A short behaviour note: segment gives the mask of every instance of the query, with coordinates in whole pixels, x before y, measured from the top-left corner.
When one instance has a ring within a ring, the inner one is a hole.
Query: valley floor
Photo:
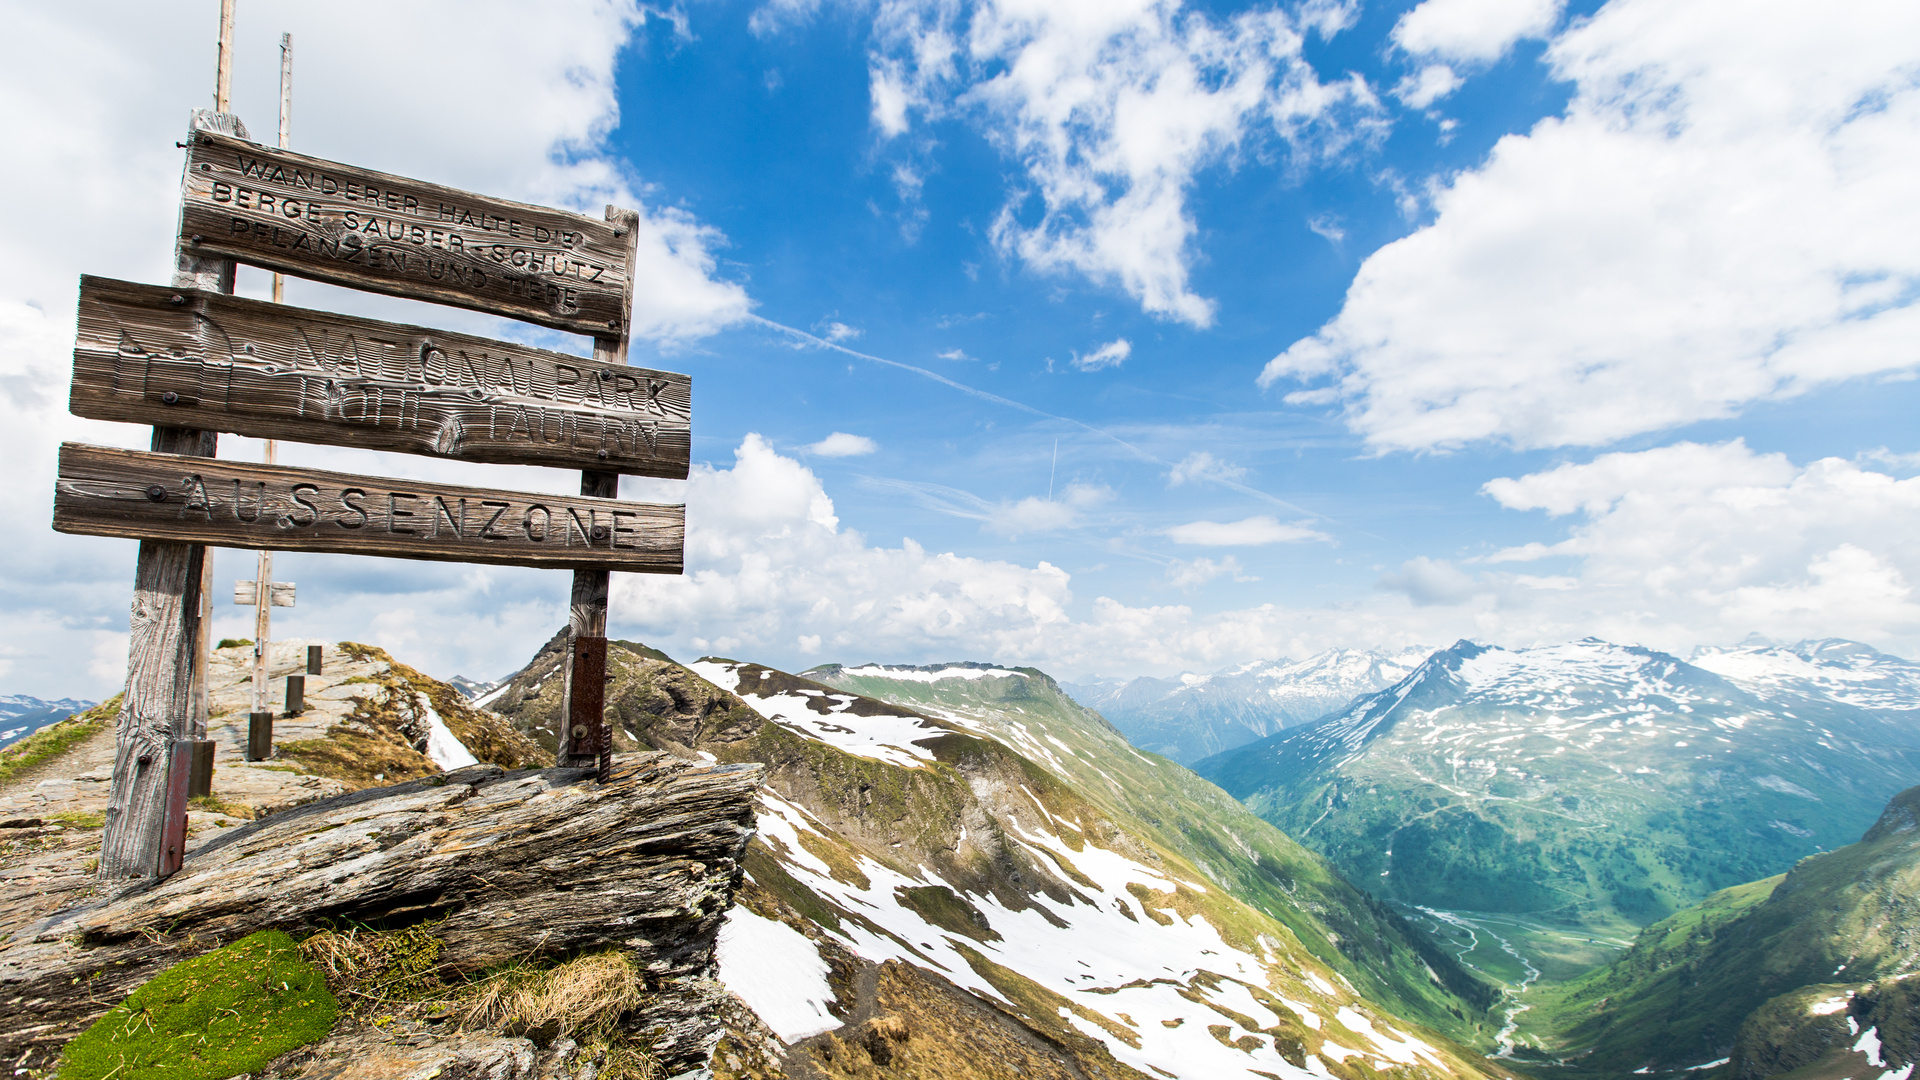
[[[1631,945],[1640,928],[1628,922],[1560,925],[1533,915],[1450,910],[1394,904],[1401,915],[1433,936],[1465,966],[1500,985],[1508,996],[1495,1011],[1506,1019],[1500,1035],[1502,1055],[1535,1042],[1528,1015],[1532,1008],[1532,999],[1544,990],[1563,984],[1622,955]]]

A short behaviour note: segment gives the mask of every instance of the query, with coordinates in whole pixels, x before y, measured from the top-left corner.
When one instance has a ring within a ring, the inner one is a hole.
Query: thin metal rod
[[[221,0],[220,20],[215,101],[215,112],[228,113],[230,109],[235,0]]]
[[[291,33],[283,32],[281,42],[280,97],[278,128],[278,146],[284,150],[290,146],[291,93],[292,85],[292,56]],[[284,303],[284,275],[277,272],[272,275],[272,298],[275,303]]]

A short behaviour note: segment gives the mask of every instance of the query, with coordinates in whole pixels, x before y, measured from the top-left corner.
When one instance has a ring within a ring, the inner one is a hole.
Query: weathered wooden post
[[[604,714],[607,673],[607,617],[610,588],[609,571],[575,571],[569,608],[569,643],[563,663],[563,714],[558,737],[557,763],[566,766],[597,768],[603,780],[611,767],[612,735]],[[611,364],[627,363],[632,286],[630,274],[620,316],[609,320],[608,333],[595,337],[594,359]],[[580,489],[581,495],[618,498],[618,471],[583,469]],[[626,237],[629,266],[637,250],[637,212],[608,206],[604,216],[614,224],[615,235]]]
[[[184,855],[187,799],[194,780],[197,743],[204,740],[208,697],[205,666],[210,600],[204,593],[211,576],[205,546],[143,539],[137,558],[130,630],[128,675],[120,714],[116,718],[116,755],[98,865],[100,877],[107,880],[164,876],[177,869]],[[221,0],[214,113],[195,112],[193,122],[246,137],[244,127],[230,112],[234,0]],[[232,293],[236,264],[231,259],[207,258],[192,250],[183,227],[177,232],[175,285]],[[217,450],[215,432],[155,424],[150,445],[153,452],[212,458]]]

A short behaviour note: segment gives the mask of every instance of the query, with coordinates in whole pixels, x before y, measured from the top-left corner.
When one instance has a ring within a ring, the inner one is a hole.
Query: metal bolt
[[[601,460],[606,460],[609,456],[608,450],[602,449],[597,452],[597,457]]]
[[[608,323],[609,328],[614,329],[619,329],[621,325],[621,319],[616,317],[609,320]]]
[[[607,371],[601,371],[598,377],[603,381],[611,381],[613,377],[611,372]]]
[[[200,234],[196,234],[191,237],[191,244],[198,245],[203,242],[204,237]]]
[[[164,404],[170,405],[177,404],[179,400],[178,394],[173,391],[166,391],[161,395],[161,399]]]
[[[203,163],[201,167],[203,171],[212,171],[212,165]]]
[[[187,148],[187,143],[178,141],[176,141],[174,145],[178,148]]]
[[[170,303],[175,306],[180,306],[186,303],[185,297],[179,294],[175,294],[170,297]]]
[[[149,485],[145,490],[145,494],[150,500],[157,503],[165,501],[167,494],[166,489],[159,484]]]
[[[598,540],[606,539],[608,535],[608,526],[594,525],[591,529],[591,534],[593,539]]]
[[[573,739],[579,741],[584,741],[588,733],[588,728],[584,725],[575,725],[572,729],[571,734]]]

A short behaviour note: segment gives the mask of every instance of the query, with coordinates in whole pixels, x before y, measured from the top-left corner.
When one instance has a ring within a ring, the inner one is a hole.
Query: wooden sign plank
[[[213,132],[195,129],[189,136],[181,235],[198,252],[351,287],[479,310],[586,335],[624,337],[631,286],[632,229],[624,225],[565,211],[500,199],[264,146]]]
[[[247,435],[501,463],[569,467],[679,479],[687,477],[690,452],[691,389],[689,377],[486,339],[203,292],[82,276],[69,410],[88,418],[191,427]]]
[[[53,528],[66,533],[130,537],[240,548],[325,552],[473,563],[677,574],[683,569],[684,507],[579,496],[530,494],[65,443],[60,450]]]

